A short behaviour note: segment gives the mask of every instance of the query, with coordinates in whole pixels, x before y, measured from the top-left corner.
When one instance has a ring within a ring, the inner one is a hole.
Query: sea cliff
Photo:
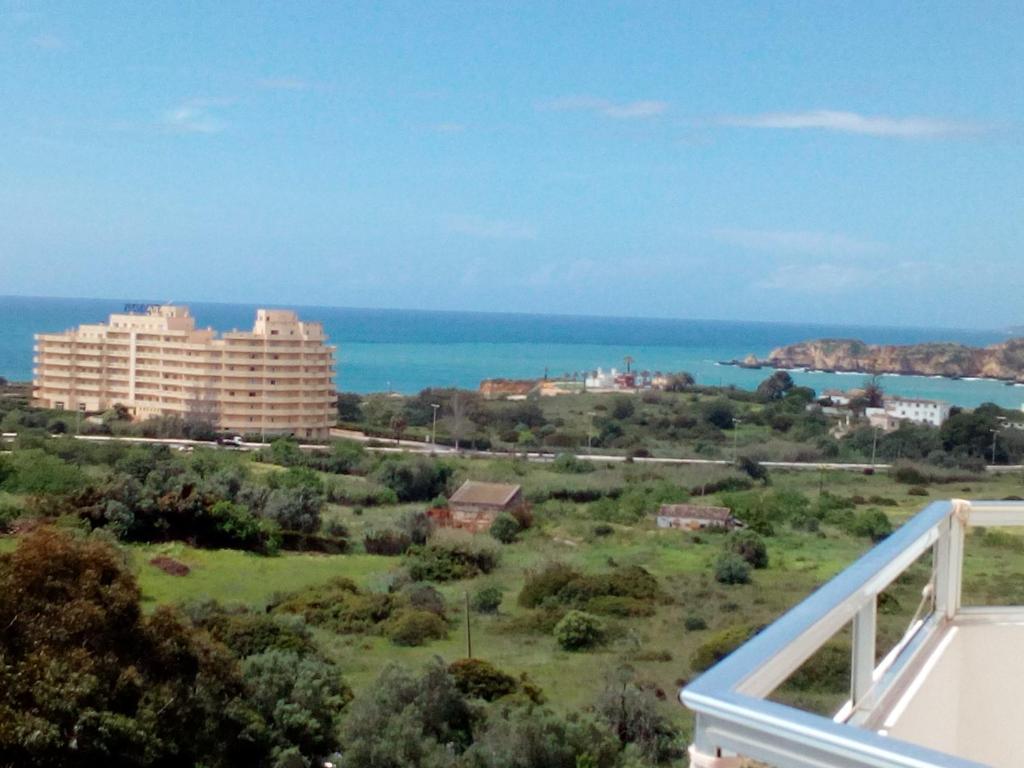
[[[888,345],[872,345],[853,339],[825,339],[802,342],[774,349],[764,360],[751,355],[736,364],[748,367],[801,368],[826,371],[935,376],[954,378],[985,378],[1024,383],[1024,338],[1016,338],[980,349],[959,344],[940,342],[902,346]]]

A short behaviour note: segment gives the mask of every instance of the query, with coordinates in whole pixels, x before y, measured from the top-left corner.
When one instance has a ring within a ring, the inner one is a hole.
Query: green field
[[[739,624],[768,624],[869,548],[871,542],[827,527],[816,535],[782,529],[767,539],[771,567],[755,572],[752,585],[723,587],[711,578],[713,563],[721,549],[721,536],[657,530],[650,519],[636,525],[615,525],[613,535],[597,537],[586,506],[549,501],[536,506],[537,525],[514,544],[503,547],[501,564],[493,574],[439,586],[451,610],[450,638],[415,648],[397,647],[381,636],[341,636],[318,630],[317,637],[357,691],[372,682],[387,663],[415,666],[436,655],[449,661],[466,655],[464,598],[484,586],[497,585],[506,596],[497,616],[470,615],[473,653],[514,674],[526,673],[545,689],[553,706],[567,711],[588,706],[602,688],[607,672],[626,662],[666,693],[665,709],[684,726],[688,716],[672,702],[679,685],[693,676],[689,660],[697,646],[716,630]],[[263,608],[275,593],[300,591],[342,575],[371,590],[384,590],[403,565],[403,559],[360,554],[333,555],[287,554],[268,557],[228,550],[198,550],[179,543],[129,546],[147,605],[211,599]],[[575,654],[560,650],[550,634],[520,631],[514,623],[526,613],[515,602],[527,572],[557,560],[594,573],[616,565],[640,565],[658,577],[670,599],[652,617],[615,620],[615,639],[597,650]],[[889,497],[899,504],[886,510],[896,524],[932,500],[956,496],[1000,498],[1022,491],[1020,476],[993,476],[971,484],[929,485],[927,496],[909,496],[906,487],[886,476],[792,471],[772,473],[772,489],[796,489],[812,497],[822,488],[833,494]],[[514,464],[506,460],[474,461],[458,461],[456,477],[521,481],[528,495],[568,483],[575,487],[607,489],[640,481],[662,480],[690,487],[708,478],[704,468],[617,466],[582,475],[562,476],[542,466]],[[967,601],[1024,602],[1024,552],[1024,540],[1014,535],[971,537],[965,580]],[[355,542],[369,529],[386,527],[415,505],[368,508],[357,514],[352,508],[331,505],[324,518],[344,521]],[[907,583],[896,588],[898,610],[882,617],[882,638],[894,643],[917,606],[920,583]],[[148,563],[150,557],[167,554],[192,568],[186,577],[169,576]],[[795,700],[827,710],[839,700],[835,696],[801,695]],[[707,630],[686,631],[685,620],[696,616],[706,621]]]

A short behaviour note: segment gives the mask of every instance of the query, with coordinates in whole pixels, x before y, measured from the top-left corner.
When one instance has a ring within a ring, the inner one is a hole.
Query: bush
[[[454,662],[447,669],[454,679],[456,687],[464,694],[471,697],[491,701],[513,694],[518,690],[519,686],[515,678],[499,670],[493,665],[486,661],[479,659],[461,659]]]
[[[482,574],[490,573],[498,565],[499,553],[492,547],[484,546],[470,537],[451,537],[435,540],[423,546],[412,546],[408,552],[409,562],[409,575],[415,581],[432,581],[439,582],[469,578]]]
[[[500,607],[503,597],[502,591],[497,587],[486,587],[476,592],[472,599],[472,607],[476,612],[484,614],[493,614],[497,613]]]
[[[598,644],[603,638],[604,632],[603,625],[597,617],[582,611],[575,610],[568,613],[554,628],[554,635],[561,648],[571,651],[586,649]]]
[[[606,523],[602,523],[595,526],[592,530],[594,535],[598,537],[605,537],[613,534],[615,529],[612,525]]]
[[[428,611],[437,615],[442,618],[446,618],[446,606],[444,598],[437,589],[429,585],[415,585],[408,589],[407,593],[410,605],[417,610]]]
[[[400,502],[427,501],[445,492],[453,471],[452,466],[421,456],[412,457],[390,458],[384,460],[375,473],[375,479],[383,485],[393,490]]]
[[[501,513],[494,520],[489,530],[492,537],[504,544],[510,544],[515,541],[521,529],[519,523],[511,514],[505,513]]]
[[[368,531],[364,536],[364,549],[368,554],[388,556],[396,556],[405,554],[412,545],[412,541],[406,533],[392,529],[375,530]]]
[[[715,563],[715,579],[720,583],[729,585],[746,584],[750,582],[750,565],[740,556],[731,552],[722,554]]]
[[[583,474],[595,471],[595,467],[593,462],[579,459],[576,455],[569,453],[560,453],[550,465],[552,471],[565,474]]]
[[[586,610],[596,614],[609,615],[623,618],[638,617],[648,617],[654,615],[655,607],[651,602],[629,597],[610,595],[602,595],[591,599],[586,602]]]
[[[896,467],[893,472],[893,477],[896,482],[903,484],[917,486],[927,485],[930,479],[917,468],[912,465],[906,464],[901,464]]]
[[[853,535],[868,537],[874,542],[878,542],[890,535],[893,529],[890,521],[883,511],[877,509],[869,509],[858,515],[853,520],[850,531]]]
[[[728,655],[761,630],[750,625],[738,625],[717,632],[710,636],[706,641],[696,648],[691,658],[691,668],[696,672],[703,672]]]
[[[759,534],[751,530],[741,530],[730,533],[726,541],[727,550],[741,557],[752,567],[756,569],[762,569],[767,567],[769,561],[767,548],[763,539]]]
[[[688,631],[700,631],[708,629],[706,620],[698,616],[687,616],[684,621],[684,628]]]
[[[929,495],[929,493],[927,489],[921,486],[915,486],[908,489],[908,495],[920,497],[925,497]]]
[[[386,629],[386,633],[393,644],[403,646],[419,646],[436,639],[446,639],[448,632],[448,624],[434,612],[422,610],[408,610],[400,613],[390,622]]]

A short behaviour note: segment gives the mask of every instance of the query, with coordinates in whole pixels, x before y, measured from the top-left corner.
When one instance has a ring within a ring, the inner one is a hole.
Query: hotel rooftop
[[[680,700],[697,715],[690,761],[693,768],[734,768],[752,761],[780,768],[976,768],[981,765],[1007,768],[1024,764],[1024,730],[1021,683],[1024,679],[1024,607],[962,606],[960,597],[967,526],[1024,526],[1024,502],[950,501],[933,503],[849,567],[682,691]],[[824,644],[852,624],[852,669],[848,700],[832,719],[771,701],[766,698]],[[876,621],[879,594],[918,560],[931,563],[931,575],[922,591],[920,608],[900,641],[891,649],[877,648]]]

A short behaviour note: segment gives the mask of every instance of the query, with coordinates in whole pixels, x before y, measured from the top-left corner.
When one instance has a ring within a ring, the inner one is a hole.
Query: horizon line
[[[380,312],[408,312],[428,314],[479,315],[498,317],[545,317],[587,320],[634,320],[649,321],[735,324],[828,327],[834,324],[821,321],[717,318],[709,317],[670,317],[655,315],[605,315],[558,312],[503,311],[463,309],[431,309],[411,307],[376,307],[345,305],[288,303],[270,303],[255,301],[220,301],[200,300],[170,301],[134,301],[123,298],[76,296],[51,296],[16,294],[0,294],[0,299],[39,299],[46,300],[112,302],[124,304],[135,303],[184,306],[203,305],[250,307],[257,309],[323,309]],[[856,329],[982,332],[1011,335],[1022,326],[1008,325],[1002,328],[940,326],[834,322],[835,326]]]

